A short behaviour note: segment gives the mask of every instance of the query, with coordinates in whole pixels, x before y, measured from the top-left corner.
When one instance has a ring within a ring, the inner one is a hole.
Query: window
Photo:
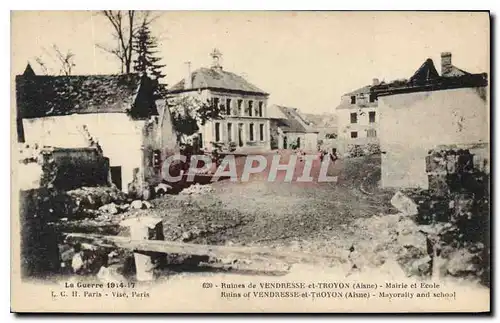
[[[260,124],[259,127],[259,129],[260,141],[264,141],[264,124]]]
[[[374,129],[368,129],[367,132],[367,137],[372,137],[372,138],[376,137],[376,130]]]
[[[375,119],[376,113],[375,111],[371,111],[370,113],[369,111],[369,123],[375,123]]]
[[[213,97],[212,100],[212,105],[214,108],[218,108],[219,106],[219,102],[220,104],[219,98],[215,97]]]
[[[242,108],[243,100],[240,99],[237,101],[238,115],[242,115]]]
[[[215,140],[216,142],[220,142],[220,123],[216,122],[218,123],[215,123]]]
[[[357,138],[358,136],[358,132],[356,131],[354,131],[350,133],[350,137],[353,138]]]
[[[237,139],[238,137],[238,146],[241,147],[244,145],[243,138],[243,127],[244,127],[243,123],[239,123],[238,126]]]
[[[356,123],[357,123],[357,113],[351,113],[350,116],[350,122],[351,124]]]
[[[249,137],[250,141],[253,141],[254,139],[254,124],[251,123],[249,126]]]
[[[299,136],[297,139],[297,148],[301,148],[301,139]]]
[[[199,133],[198,136],[199,148],[203,148],[203,138],[202,133]]]
[[[229,99],[226,99],[226,113],[227,115],[231,115],[232,114],[231,111],[231,99],[227,98]]]
[[[259,103],[258,114],[261,118],[263,115],[263,103],[261,100]]]
[[[370,93],[369,98],[369,102],[375,102],[377,99],[376,95],[372,93]]]
[[[228,123],[227,125],[228,141],[231,142],[232,140],[232,123]]]
[[[251,116],[253,115],[253,102],[251,99],[248,103],[248,115]]]
[[[356,102],[356,96],[351,96],[351,104],[355,104]]]

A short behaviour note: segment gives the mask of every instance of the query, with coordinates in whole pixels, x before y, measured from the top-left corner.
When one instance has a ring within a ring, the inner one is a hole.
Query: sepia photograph
[[[101,11],[11,11],[11,308],[12,312],[121,313],[432,313],[441,312],[490,313],[491,256],[490,199],[490,12],[484,11],[179,11],[105,10]]]

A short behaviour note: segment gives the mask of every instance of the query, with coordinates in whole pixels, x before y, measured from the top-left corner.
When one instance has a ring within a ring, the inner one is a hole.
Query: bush
[[[346,155],[347,153],[347,157],[358,157],[365,156],[365,152],[364,151],[360,145],[348,145]]]
[[[358,145],[348,145],[346,151],[347,157],[355,157],[368,156],[372,155],[379,154],[381,153],[380,146],[378,143],[368,143],[370,144]]]
[[[379,154],[381,153],[380,146],[379,144],[375,143],[369,143],[371,144],[367,144],[365,148],[367,154],[370,155]]]

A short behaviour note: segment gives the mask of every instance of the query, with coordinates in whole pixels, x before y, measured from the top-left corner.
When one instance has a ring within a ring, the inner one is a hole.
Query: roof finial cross
[[[220,62],[222,55],[222,53],[216,48],[214,48],[210,55],[212,58],[213,59],[212,64],[212,68],[221,69],[222,69]]]

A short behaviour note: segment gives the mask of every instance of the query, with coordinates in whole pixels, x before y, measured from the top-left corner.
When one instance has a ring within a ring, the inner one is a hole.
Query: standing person
[[[338,158],[336,151],[336,148],[332,148],[330,153],[329,156],[330,154],[330,158],[334,163]]]

